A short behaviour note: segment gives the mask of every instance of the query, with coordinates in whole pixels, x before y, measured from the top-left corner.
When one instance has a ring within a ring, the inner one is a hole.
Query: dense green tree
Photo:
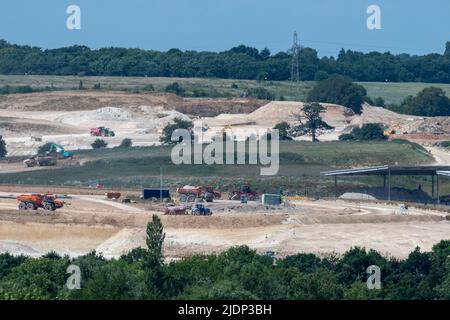
[[[170,123],[166,125],[163,129],[162,134],[160,138],[160,141],[164,144],[171,144],[183,141],[181,137],[179,141],[172,141],[172,134],[173,134],[175,130],[182,129],[188,130],[192,134],[193,124],[191,121],[180,119],[182,118],[175,118],[173,123]]]
[[[351,249],[341,255],[329,254],[321,258],[313,254],[301,253],[274,261],[270,256],[258,253],[246,246],[233,247],[217,255],[195,255],[166,264],[162,263],[162,245],[164,234],[161,222],[154,216],[148,225],[148,248],[137,248],[117,259],[106,259],[94,252],[72,259],[51,252],[40,258],[15,257],[8,254],[0,254],[0,299],[132,299],[327,299],[450,299],[450,240],[442,241],[434,246],[431,252],[422,252],[417,248],[405,259],[385,258],[375,251],[357,247]],[[68,265],[78,265],[81,271],[81,290],[69,290],[65,285],[68,277],[66,273]],[[367,268],[372,264],[381,268],[381,290],[370,290],[367,286]]]
[[[347,300],[370,300],[379,299],[381,294],[380,290],[374,290],[368,289],[367,284],[366,282],[361,282],[355,281],[357,282],[352,283],[350,287],[349,288],[345,290],[343,298]]]
[[[81,290],[74,290],[70,292],[71,298],[75,299],[90,300],[126,300],[149,299],[158,298],[151,295],[147,287],[145,273],[143,269],[136,264],[129,264],[125,261],[121,260],[113,260],[105,264],[100,265],[99,267],[92,270],[92,274],[85,281]]]
[[[19,266],[27,260],[27,258],[26,257],[22,255],[18,256],[14,256],[9,253],[2,253],[4,254],[0,254],[0,278],[2,278],[6,276],[12,269]]]
[[[362,105],[367,94],[365,88],[360,85],[353,83],[350,78],[338,75],[333,75],[323,80],[319,81],[309,93],[307,99],[311,102],[321,102],[332,103],[342,105],[347,107],[357,114],[362,113]]]
[[[282,260],[278,265],[283,268],[292,268],[290,267],[297,268],[301,272],[311,273],[315,271],[321,267],[321,259],[313,254],[300,253],[295,255],[289,256]]]
[[[334,128],[322,120],[322,118],[320,114],[324,112],[325,108],[319,103],[314,102],[310,103],[304,104],[302,108],[300,113],[295,115],[296,118],[299,124],[292,127],[290,131],[292,136],[310,135],[312,138],[312,142],[318,141],[317,137],[326,131],[334,129]]]
[[[245,45],[241,45],[222,52],[192,51],[182,51],[176,48],[163,52],[149,50],[116,48],[115,47],[92,50],[84,46],[75,46],[45,50],[35,47],[15,45],[0,39],[0,74],[29,74],[52,75],[95,76],[179,77],[206,77],[240,79],[256,79],[258,75],[265,72],[268,80],[290,80],[292,52],[280,52],[273,54],[267,49],[259,50]],[[299,52],[300,76],[302,80],[323,80],[327,75],[338,74],[350,77],[356,81],[401,82],[421,82],[450,83],[449,45],[447,44],[444,54],[429,54],[421,56],[404,54],[394,55],[389,52],[373,52],[365,53],[349,50],[341,50],[337,57],[318,57],[317,51],[311,48],[302,48]],[[94,89],[100,89],[99,83]]]
[[[335,274],[331,271],[324,269],[319,269],[311,274],[301,274],[293,279],[291,283],[291,290],[290,299],[301,300],[335,300],[342,299],[344,294],[344,286],[340,284]]]
[[[60,297],[66,282],[66,272],[69,262],[69,258],[55,259],[42,258],[38,259],[28,259],[10,271],[6,276],[1,279],[0,290],[0,295],[6,296],[11,295],[21,298],[40,299],[54,299]]]
[[[401,104],[398,111],[407,114],[423,116],[450,116],[450,99],[446,95],[444,91],[440,88],[433,87],[429,87],[424,89],[420,92],[414,97],[410,96],[406,98]]]
[[[292,139],[289,135],[289,130],[290,132],[291,126],[286,122],[280,122],[274,126],[274,129],[279,130],[279,140],[292,140]]]

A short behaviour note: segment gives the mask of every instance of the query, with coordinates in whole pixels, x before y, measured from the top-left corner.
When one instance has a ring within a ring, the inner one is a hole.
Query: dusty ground
[[[89,128],[100,126],[108,127],[115,131],[117,137],[105,138],[110,148],[116,146],[125,138],[131,138],[135,146],[146,146],[158,144],[163,127],[175,118],[199,120],[210,129],[205,134],[206,141],[221,133],[225,126],[231,126],[231,133],[241,140],[253,133],[261,135],[272,129],[274,125],[282,121],[293,123],[303,104],[299,102],[269,102],[253,99],[234,99],[182,98],[168,94],[136,94],[120,92],[92,91],[58,91],[8,95],[0,101],[0,134],[5,138],[10,156],[26,156],[34,154],[39,146],[47,142],[53,142],[63,145],[67,150],[90,149],[90,145],[96,138],[89,135]],[[396,128],[398,138],[434,140],[446,139],[450,134],[450,122],[445,118],[434,120],[418,117],[401,115],[382,108],[365,105],[361,115],[355,115],[346,107],[330,104],[323,104],[327,110],[323,115],[324,120],[336,129],[321,136],[322,141],[337,140],[340,134],[348,132],[354,127],[366,123],[378,122],[388,127]],[[8,166],[4,166],[2,170],[9,170]],[[302,140],[310,137],[301,137]]]
[[[213,215],[209,217],[187,216],[161,216],[167,233],[165,251],[168,259],[199,253],[219,252],[231,246],[245,244],[260,251],[273,250],[281,256],[298,252],[325,253],[335,251],[341,253],[356,245],[374,249],[393,256],[404,257],[417,246],[426,250],[442,239],[450,238],[450,221],[446,220],[443,213],[411,208],[406,216],[397,207],[384,204],[337,201],[305,201],[278,208],[261,206],[255,203],[244,205],[225,201],[212,204]],[[116,137],[106,139],[110,146],[117,146],[123,138],[131,138],[136,146],[157,144],[162,127],[176,117],[195,119],[201,114],[203,123],[209,127],[209,137],[219,134],[227,124],[236,136],[245,135],[255,129],[265,132],[281,120],[290,122],[303,104],[296,102],[271,102],[262,106],[264,102],[253,100],[238,100],[184,99],[170,95],[138,94],[106,92],[53,92],[6,96],[0,103],[0,135],[4,136],[10,156],[32,155],[41,144],[50,141],[62,144],[67,150],[88,148],[95,139],[89,135],[89,127],[106,126],[116,131]],[[95,249],[108,257],[116,257],[136,247],[145,245],[145,227],[151,214],[161,214],[162,207],[140,204],[124,204],[104,199],[104,190],[46,187],[2,186],[0,196],[0,251],[38,256],[52,250],[63,254],[80,255]],[[335,130],[322,136],[321,140],[335,140],[341,134],[362,123],[377,122],[393,127],[400,124],[408,133],[398,132],[396,137],[414,139],[427,146],[439,163],[450,163],[450,153],[432,146],[437,139],[446,137],[448,121],[444,119],[438,124],[422,118],[399,115],[385,109],[365,106],[362,115],[354,115],[342,106],[325,104],[324,120],[334,126]],[[16,200],[7,198],[25,192],[45,192],[72,195],[64,208],[53,213],[18,212]],[[25,170],[20,162],[12,163],[1,162],[0,172],[16,172]],[[139,195],[128,190],[119,190],[127,194]],[[35,141],[34,137],[42,138],[42,142]]]
[[[115,131],[117,137],[105,138],[110,147],[117,146],[125,138],[131,138],[135,146],[146,146],[158,144],[160,135],[163,127],[175,118],[181,118],[187,120],[200,116],[209,116],[213,117],[223,112],[228,113],[248,113],[255,110],[266,102],[254,99],[213,99],[197,98],[185,99],[169,94],[135,94],[120,92],[65,91],[7,95],[0,102],[0,134],[5,138],[10,156],[33,155],[39,146],[47,142],[53,142],[63,145],[67,150],[90,149],[90,144],[97,138],[89,136],[89,129],[93,127],[102,126],[108,127]],[[37,137],[43,141],[36,141]]]
[[[220,201],[210,205],[214,213],[211,217],[189,216],[163,216],[160,210],[143,210],[142,206],[111,201],[99,195],[72,195],[73,199],[67,199],[67,205],[62,209],[50,214],[40,210],[36,212],[20,212],[16,209],[17,203],[15,199],[0,199],[0,251],[37,256],[52,250],[73,256],[83,254],[95,249],[108,257],[116,257],[136,247],[145,245],[145,226],[152,214],[160,214],[167,234],[165,245],[166,256],[170,259],[194,254],[219,252],[231,246],[245,244],[262,252],[269,250],[275,251],[281,256],[302,252],[326,253],[335,251],[341,253],[356,245],[372,248],[393,256],[404,257],[416,246],[421,246],[425,251],[441,239],[447,238],[450,233],[450,221],[445,220],[444,213],[410,208],[408,215],[402,215],[398,207],[374,203],[368,204],[340,201],[306,201],[293,203],[288,206],[274,207],[251,203],[244,205],[228,201]],[[11,193],[2,193],[0,196],[16,195]]]

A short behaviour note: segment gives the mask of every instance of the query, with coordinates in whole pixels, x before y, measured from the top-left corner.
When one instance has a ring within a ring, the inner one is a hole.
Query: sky
[[[450,41],[450,0],[412,1],[408,0],[221,0],[40,0],[0,0],[0,38],[16,44],[36,46],[44,48],[55,48],[77,44],[88,46],[95,49],[105,47],[128,47],[165,51],[173,48],[202,51],[223,51],[243,43],[260,49],[267,47],[274,53],[291,48],[294,30],[298,32],[300,44],[317,50],[320,56],[336,56],[341,48],[366,52],[373,51],[416,54],[443,53],[446,41]],[[78,5],[81,10],[81,30],[68,30],[65,23],[69,16],[66,11],[69,5]],[[381,29],[369,30],[366,23],[369,16],[366,11],[369,5],[379,5],[381,12]]]

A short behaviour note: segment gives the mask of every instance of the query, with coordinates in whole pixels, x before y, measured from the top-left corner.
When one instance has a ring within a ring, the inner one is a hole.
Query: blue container
[[[158,188],[144,188],[143,191],[143,199],[148,199],[155,198],[159,199],[161,196],[161,190],[162,192],[162,198],[165,199],[169,199],[171,198],[169,189],[167,188],[162,188],[164,189]]]

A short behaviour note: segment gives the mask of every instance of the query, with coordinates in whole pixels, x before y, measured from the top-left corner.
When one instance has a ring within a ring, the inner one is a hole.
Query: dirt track
[[[394,256],[403,257],[418,245],[427,250],[435,243],[442,239],[447,238],[450,233],[450,224],[440,212],[410,209],[408,215],[400,215],[397,207],[380,204],[361,204],[339,201],[297,202],[294,206],[275,208],[259,205],[254,203],[247,206],[226,201],[212,203],[213,215],[209,217],[191,216],[161,216],[166,232],[165,250],[167,258],[176,258],[192,254],[218,252],[231,246],[246,244],[260,251],[273,250],[280,255],[287,255],[302,251],[307,252],[324,253],[333,251],[342,252],[355,245],[366,246]],[[52,250],[65,254],[74,255],[83,254],[95,249],[108,257],[116,257],[133,248],[145,245],[145,227],[151,214],[162,214],[156,211],[147,211],[136,205],[123,204],[106,200],[94,195],[79,195],[67,200],[68,206],[51,214],[28,212],[19,212],[16,208],[17,204],[15,199],[0,199],[0,250],[37,256]]]

